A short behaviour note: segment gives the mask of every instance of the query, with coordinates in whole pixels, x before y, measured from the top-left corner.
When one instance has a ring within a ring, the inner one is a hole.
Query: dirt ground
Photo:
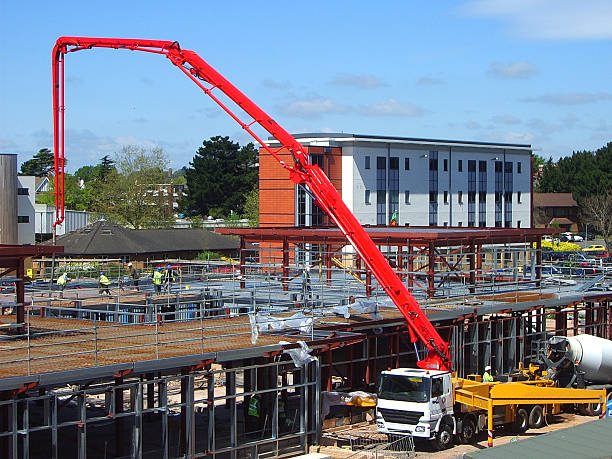
[[[598,419],[596,416],[586,416],[570,413],[562,413],[562,414],[554,416],[550,424],[539,429],[530,429],[523,434],[518,435],[514,434],[506,433],[501,430],[497,430],[494,440],[494,447],[515,441],[519,441],[545,433],[573,427],[574,426]],[[425,441],[421,442],[417,441],[415,445],[416,453],[416,458],[425,458],[448,459],[461,458],[463,454],[482,449],[487,448],[487,441],[486,432],[482,432],[478,438],[479,441],[473,445],[456,445],[452,448],[444,451],[437,452],[433,450],[430,443]],[[334,458],[345,458],[355,453],[346,448],[342,448],[335,446],[320,446],[311,448],[311,452],[318,452],[329,455]],[[351,432],[376,431],[376,424],[369,424],[361,423],[356,425],[333,429],[334,432],[340,434],[342,433],[347,434]]]

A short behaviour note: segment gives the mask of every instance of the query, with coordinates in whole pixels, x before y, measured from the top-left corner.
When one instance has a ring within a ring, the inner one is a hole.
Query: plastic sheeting
[[[360,391],[356,391],[348,393],[328,391],[322,393],[322,404],[321,419],[323,419],[329,414],[331,406],[335,405],[372,407],[376,405],[377,398],[376,394]]]
[[[301,333],[310,334],[312,331],[314,320],[314,316],[306,316],[303,312],[299,312],[289,317],[275,317],[267,313],[262,313],[250,314],[249,317],[251,328],[251,338],[252,344],[256,344],[259,334],[267,332],[276,332],[291,329],[299,329]]]
[[[287,349],[283,352],[289,354],[293,361],[296,368],[298,368],[316,359],[316,357],[310,355],[311,350],[304,341],[300,341],[296,342],[300,345],[300,348],[294,349]],[[286,344],[292,344],[285,341],[279,341],[279,344],[283,345]]]
[[[310,314],[300,312],[288,317],[277,317],[265,312],[253,313],[249,314],[249,318],[251,329],[251,338],[252,344],[256,344],[259,334],[267,332],[276,332],[291,329],[298,329],[305,334],[311,334],[316,316],[337,315],[343,316],[346,320],[350,318],[352,314],[370,314],[371,320],[381,320],[382,316],[379,311],[379,307],[387,307],[394,308],[393,302],[389,299],[378,302],[362,300],[358,300],[353,303],[346,305],[342,305],[326,308],[312,309]]]

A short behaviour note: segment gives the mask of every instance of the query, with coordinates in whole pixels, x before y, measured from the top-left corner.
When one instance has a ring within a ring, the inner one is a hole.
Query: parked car
[[[585,239],[581,236],[570,232],[564,232],[566,233],[562,233],[560,237],[561,241],[576,242],[583,242],[584,240]]]
[[[584,252],[590,256],[600,258],[608,257],[609,255],[605,246],[600,244],[593,244],[583,249],[583,253]]]
[[[593,232],[579,232],[578,235],[582,237],[585,240],[591,240],[595,239],[596,234]]]
[[[580,252],[572,252],[566,257],[566,261],[573,263],[577,263],[583,265],[595,265],[600,264],[596,258],[589,256],[589,254],[585,254]]]

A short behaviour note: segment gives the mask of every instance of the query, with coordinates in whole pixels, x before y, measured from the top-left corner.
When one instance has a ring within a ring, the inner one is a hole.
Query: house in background
[[[125,261],[146,261],[152,259],[165,259],[169,258],[194,259],[198,254],[208,251],[215,252],[229,256],[234,256],[238,253],[239,240],[233,237],[217,234],[213,232],[199,229],[153,229],[133,230],[105,221],[98,221],[85,227],[56,238],[56,244],[64,247],[63,255],[75,258],[119,258]]]
[[[534,226],[538,228],[556,226],[567,231],[578,232],[579,215],[579,208],[577,203],[573,198],[571,193],[533,193],[533,218]]]

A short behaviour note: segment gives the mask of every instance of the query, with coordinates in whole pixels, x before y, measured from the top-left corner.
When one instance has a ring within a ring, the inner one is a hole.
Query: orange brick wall
[[[259,163],[260,227],[278,227],[295,226],[295,185],[290,181],[288,171],[281,166],[278,161],[264,150],[260,148]],[[337,147],[331,148],[331,152],[325,153],[323,147],[307,147],[308,154],[324,154],[324,170],[336,188],[341,192],[342,183],[341,148]],[[279,152],[279,156],[288,163],[292,163],[294,158],[284,149]]]
[[[295,187],[293,182],[289,178],[289,172],[279,164],[279,162],[261,147],[259,157],[259,223],[260,227],[295,226]],[[278,154],[284,161],[290,164],[294,161],[287,150],[283,150]]]
[[[282,227],[295,226],[295,185],[289,178],[289,173],[268,153],[260,147],[259,162],[259,227]],[[326,153],[323,147],[307,147],[308,154],[324,154],[324,170],[336,188],[341,192],[342,180],[342,152],[340,147],[334,147]],[[277,263],[282,260],[282,243],[262,243],[260,246],[265,254],[273,257]],[[286,162],[292,164],[294,158],[284,149],[277,154]],[[293,260],[293,247],[290,247],[290,259]]]

